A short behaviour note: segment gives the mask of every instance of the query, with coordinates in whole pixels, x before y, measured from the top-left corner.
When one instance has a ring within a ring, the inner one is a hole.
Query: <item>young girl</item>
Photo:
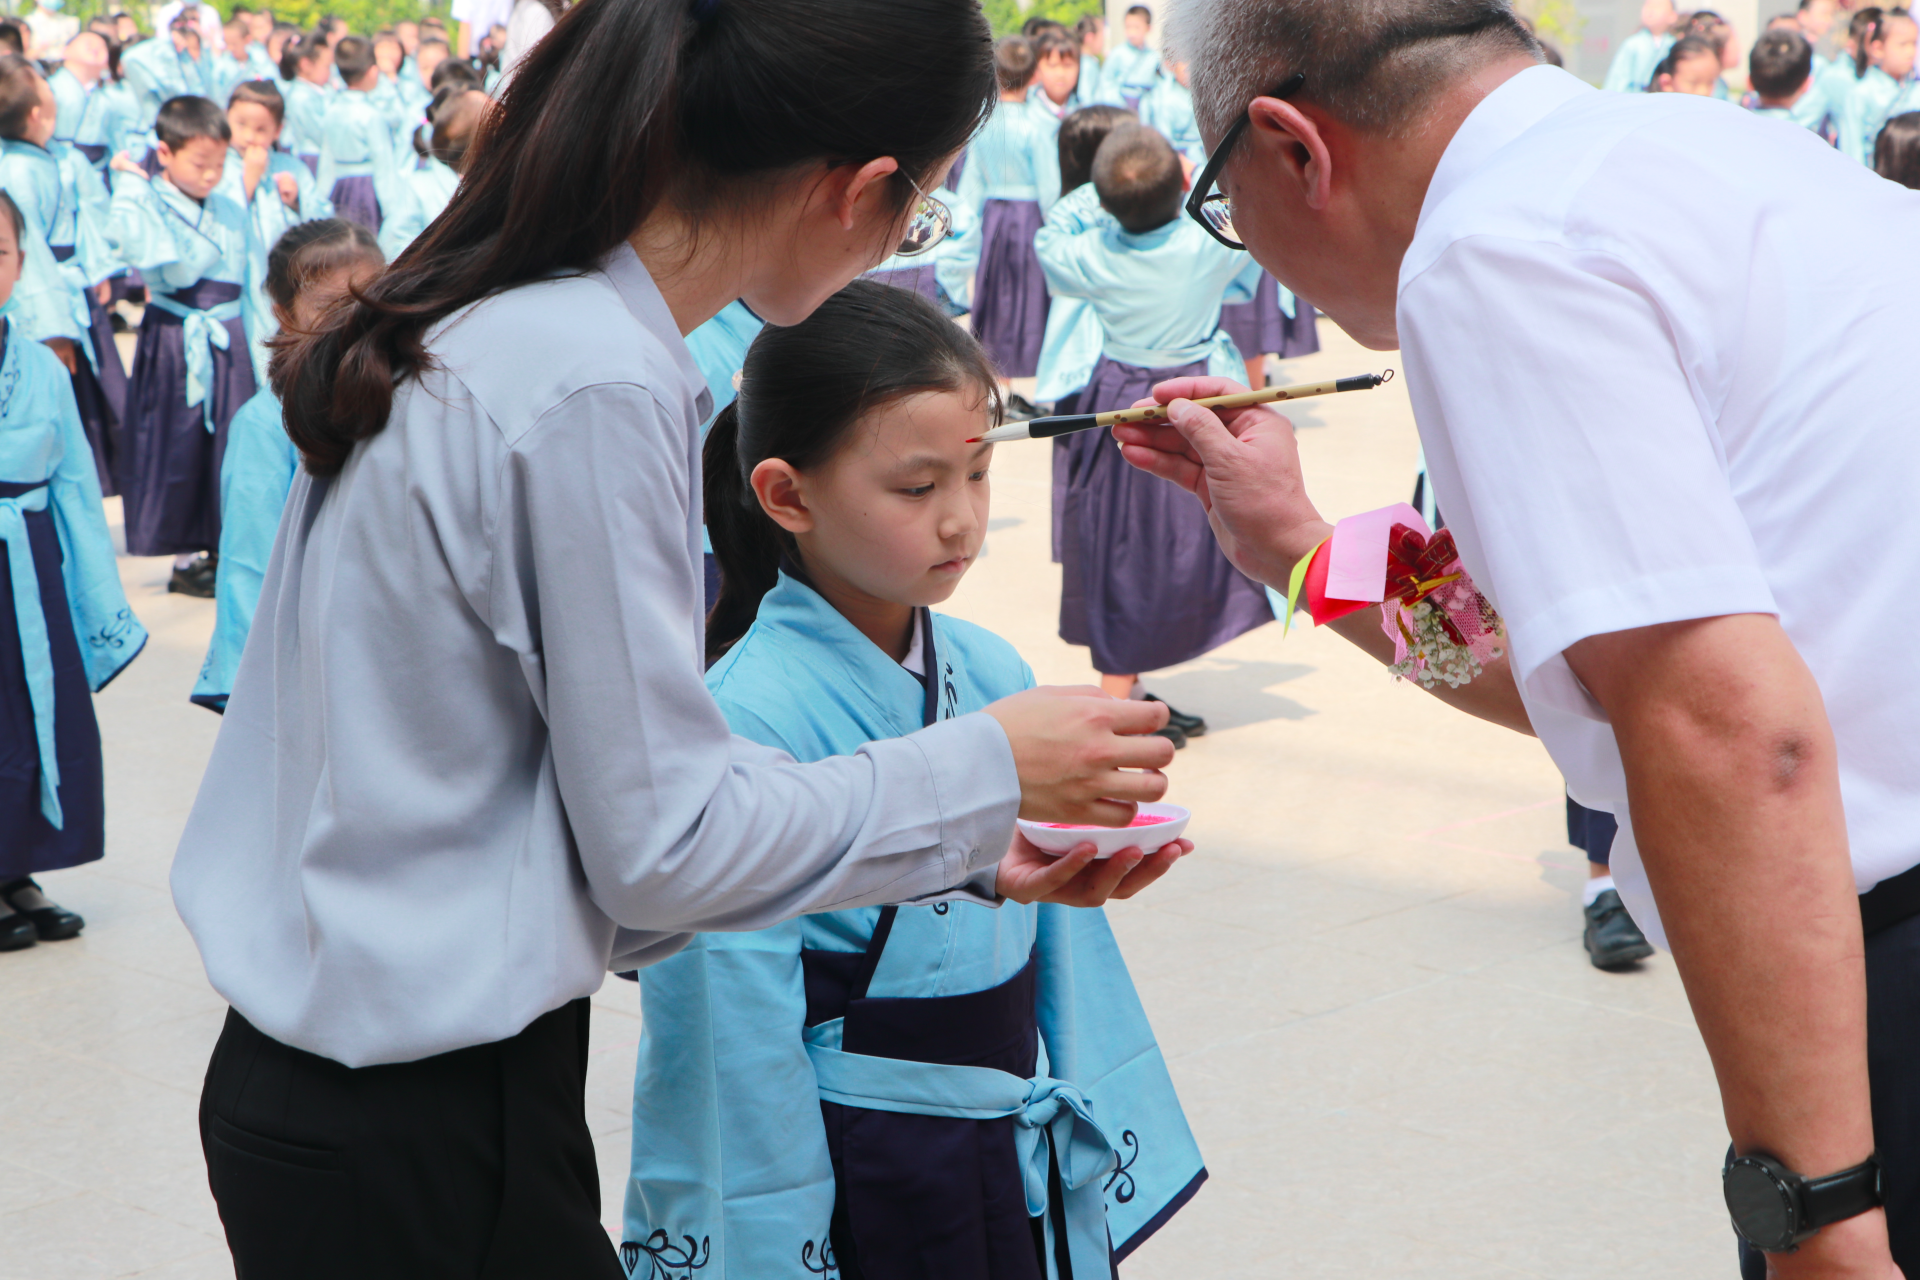
[[[970,143],[957,197],[978,229],[976,277],[972,295],[972,328],[1003,380],[1034,375],[1044,335],[1049,297],[1032,245],[1044,212],[1058,196],[1053,134],[1058,124],[1025,101],[1037,66],[1032,42],[1018,36],[1001,39],[994,54],[1001,95],[993,114]]]
[[[156,121],[160,173],[151,179],[124,154],[115,157],[116,183],[108,234],[120,256],[142,272],[150,291],[129,386],[127,425],[129,464],[125,476],[127,549],[133,555],[176,555],[175,571],[168,590],[212,598],[214,557],[219,534],[218,477],[227,424],[257,388],[248,335],[259,326],[257,292],[265,257],[246,209],[215,190],[224,173],[231,128],[219,107],[204,98],[182,97],[167,101]]]
[[[190,700],[223,713],[252,621],[283,508],[298,465],[298,455],[284,429],[279,398],[263,382],[262,389],[237,412],[228,427],[227,446],[220,469],[221,521],[216,623],[210,646]],[[337,218],[299,223],[283,234],[268,255],[265,283],[279,333],[308,335],[349,290],[364,287],[385,265],[376,243],[365,229]]]
[[[1916,59],[1916,40],[1920,27],[1904,9],[1889,10],[1875,20],[1862,41],[1856,64],[1862,73],[1838,108],[1839,148],[1865,165],[1872,166],[1875,141],[1890,116],[1920,107],[1920,90],[1910,82]]]
[[[325,123],[332,94],[333,50],[323,27],[311,33],[288,41],[283,47],[279,62],[285,106],[286,146],[317,175],[325,131]]]
[[[75,935],[84,922],[44,898],[31,876],[99,859],[105,850],[101,747],[91,697],[140,652],[147,634],[130,610],[121,586],[90,449],[81,427],[67,371],[47,348],[16,333],[10,320],[0,316],[0,549],[10,587],[0,591],[0,833],[0,951]],[[0,191],[0,305],[8,301],[21,276],[24,218],[11,199]]]
[[[756,1280],[837,1273],[841,1280],[1034,1280],[1066,1274],[1101,1278],[1195,1192],[1206,1173],[1111,932],[1098,909],[942,902],[825,912],[752,933],[700,935],[685,952],[641,973],[646,1024],[637,1072],[625,1256],[630,1273]],[[993,423],[996,378],[978,345],[918,294],[857,280],[796,326],[766,329],[748,352],[739,398],[714,424],[705,449],[706,510],[724,585],[710,619],[708,684],[734,732],[812,762],[954,717],[1032,685],[1029,669],[1003,639],[928,608],[950,596],[979,552],[987,525],[989,447],[963,443]]]

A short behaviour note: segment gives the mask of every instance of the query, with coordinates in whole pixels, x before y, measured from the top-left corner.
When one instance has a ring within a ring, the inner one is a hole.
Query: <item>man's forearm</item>
[[[1715,1067],[1729,1129],[1738,1150],[1767,1152],[1810,1176],[1856,1165],[1874,1150],[1866,1053],[1864,950],[1840,792],[1835,745],[1815,680],[1774,618],[1747,615],[1646,628],[1583,640],[1568,652],[1569,662],[1609,713],[1625,765],[1632,830],[1695,1016]]]

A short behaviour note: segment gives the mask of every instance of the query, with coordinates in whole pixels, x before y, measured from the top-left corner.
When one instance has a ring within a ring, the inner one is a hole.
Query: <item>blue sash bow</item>
[[[241,318],[243,313],[241,299],[233,299],[203,310],[192,308],[158,292],[150,292],[148,304],[181,319],[187,372],[186,403],[189,407],[205,404],[204,419],[207,431],[213,432],[215,428],[209,394],[213,373],[212,347],[223,351],[230,350],[230,335],[226,322]]]
[[[1070,1261],[1075,1276],[1103,1276],[1112,1272],[1111,1251],[1100,1179],[1120,1164],[1116,1148],[1091,1113],[1091,1104],[1074,1084],[1049,1077],[1022,1078],[997,1069],[921,1062],[849,1053],[822,1043],[839,1020],[806,1030],[807,1046],[823,1100],[869,1110],[981,1120],[1014,1118],[1028,1214],[1043,1219],[1049,1280],[1055,1279],[1054,1221],[1049,1209],[1049,1152],[1057,1164],[1064,1195],[1062,1204]]]

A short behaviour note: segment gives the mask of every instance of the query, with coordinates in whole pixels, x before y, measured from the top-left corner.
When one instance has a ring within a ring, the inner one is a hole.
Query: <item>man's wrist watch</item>
[[[1825,1226],[1853,1217],[1882,1204],[1882,1170],[1876,1154],[1858,1166],[1817,1178],[1802,1176],[1772,1157],[1758,1152],[1736,1157],[1730,1147],[1723,1171],[1723,1193],[1736,1233],[1751,1246],[1765,1252],[1790,1252]]]

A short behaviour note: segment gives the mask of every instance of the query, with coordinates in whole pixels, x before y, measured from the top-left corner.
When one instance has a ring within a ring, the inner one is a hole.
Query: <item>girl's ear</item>
[[[816,523],[807,503],[802,479],[797,471],[782,459],[770,458],[758,463],[749,478],[749,483],[762,509],[771,520],[791,534],[811,533]]]

